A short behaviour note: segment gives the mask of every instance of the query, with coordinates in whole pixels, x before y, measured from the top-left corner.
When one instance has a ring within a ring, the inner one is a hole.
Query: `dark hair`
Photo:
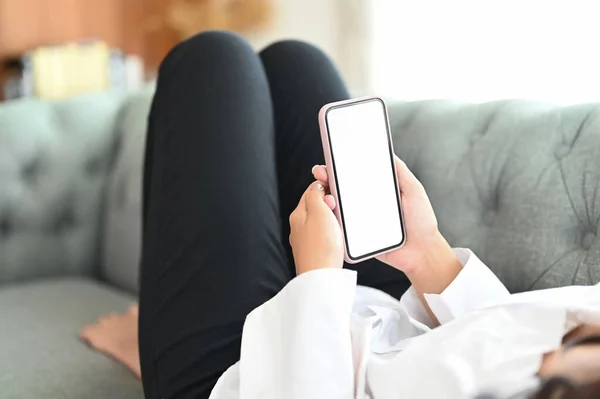
[[[576,385],[566,378],[560,377],[554,377],[545,382],[537,393],[532,396],[531,399],[595,399],[600,398],[600,380],[589,384]]]
[[[577,384],[565,377],[557,376],[547,379],[542,383],[540,388],[528,397],[530,399],[600,399],[600,380],[584,384]],[[600,335],[593,335],[589,336],[579,337],[564,343],[564,350],[567,351],[575,347],[587,345],[596,345],[600,344]],[[485,393],[477,396],[475,399],[501,399],[494,395]],[[530,395],[526,392],[521,392],[520,395]]]
[[[577,385],[564,377],[553,377],[544,382],[540,389],[531,399],[589,399],[600,398],[600,381],[596,381],[591,383]],[[567,351],[577,346],[592,345],[600,344],[600,335],[593,335],[576,338],[564,344],[564,350]]]

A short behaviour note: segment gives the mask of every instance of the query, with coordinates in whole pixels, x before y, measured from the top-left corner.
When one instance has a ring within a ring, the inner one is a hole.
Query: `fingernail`
[[[320,165],[314,165],[311,170],[312,174],[316,173],[315,172],[315,169]]]
[[[320,184],[316,184],[314,187],[315,190],[322,190],[324,189],[322,185]]]

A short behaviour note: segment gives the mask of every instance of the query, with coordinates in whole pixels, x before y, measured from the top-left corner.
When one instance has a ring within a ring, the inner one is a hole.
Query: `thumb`
[[[394,156],[395,160],[396,171],[400,190],[402,193],[410,197],[418,197],[426,195],[424,187],[421,183],[414,175],[410,170],[405,163],[396,156]]]
[[[325,203],[324,198],[326,194],[323,184],[319,182],[315,182],[310,188],[310,189],[306,196],[306,208],[309,213],[316,210],[322,209],[323,206],[329,209]]]

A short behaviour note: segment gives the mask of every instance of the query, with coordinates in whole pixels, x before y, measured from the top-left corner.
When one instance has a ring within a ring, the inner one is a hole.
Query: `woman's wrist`
[[[450,285],[462,270],[462,266],[451,247],[439,231],[422,252],[421,260],[412,268],[406,272],[407,276],[416,290],[420,294],[440,294]]]
[[[429,307],[424,295],[427,294],[441,294],[455,279],[459,274],[462,269],[462,265],[455,255],[453,250],[441,234],[438,232],[419,254],[419,261],[415,262],[415,266],[405,271],[406,274],[424,306],[437,325],[439,323],[435,315]]]

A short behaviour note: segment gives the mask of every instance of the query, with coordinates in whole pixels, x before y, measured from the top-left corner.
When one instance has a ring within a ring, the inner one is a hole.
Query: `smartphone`
[[[346,263],[357,263],[384,253],[392,251],[402,246],[406,238],[399,186],[396,171],[387,107],[381,98],[371,97],[348,100],[325,105],[318,114],[329,182],[330,190],[336,201],[335,214],[339,221],[343,232]]]

